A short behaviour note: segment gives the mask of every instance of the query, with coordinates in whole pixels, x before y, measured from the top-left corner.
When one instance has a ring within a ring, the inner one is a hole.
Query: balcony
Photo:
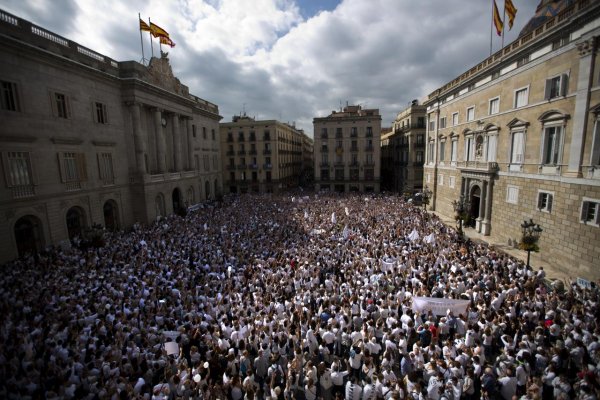
[[[251,170],[256,170],[258,169],[258,165],[256,164],[250,164],[249,167]]]
[[[372,160],[368,160],[366,161],[365,161],[364,165],[367,166],[374,166],[374,161]]]
[[[460,161],[456,163],[457,165],[457,169],[462,170],[468,170],[487,173],[495,173],[499,171],[499,167],[497,162],[473,161]]]
[[[256,155],[257,153],[258,152],[254,149],[253,149],[249,151],[249,155]]]
[[[272,165],[270,164],[265,164],[264,163],[263,168],[267,170],[271,170],[272,169]]]
[[[15,186],[11,188],[13,199],[17,199],[31,197],[35,196],[35,192],[34,187],[33,185],[22,185],[18,186]]]
[[[354,161],[349,164],[351,168],[352,167],[356,168],[360,165],[358,161]]]

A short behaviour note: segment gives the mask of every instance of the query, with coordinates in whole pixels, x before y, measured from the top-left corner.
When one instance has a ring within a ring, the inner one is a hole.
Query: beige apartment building
[[[392,148],[390,157],[393,180],[392,190],[402,193],[414,194],[423,191],[423,168],[425,152],[426,114],[426,107],[419,104],[415,99],[410,106],[398,113],[392,125],[392,131],[389,140],[389,144]]]
[[[301,130],[292,125],[274,120],[266,120],[258,121],[244,114],[240,116],[233,116],[232,122],[220,124],[221,147],[223,150],[221,158],[223,173],[223,180],[227,193],[271,193],[299,186],[302,174],[306,169],[304,149],[311,140]]]
[[[345,106],[342,111],[333,111],[328,117],[318,117],[313,119],[314,137],[315,189],[319,191],[354,192],[380,192],[381,134],[381,116],[378,109],[364,109],[359,105]]]
[[[173,75],[167,55],[151,59],[148,66],[132,61],[119,62],[15,16],[0,10],[0,136],[3,181],[0,188],[0,263],[25,254],[40,251],[50,245],[67,245],[70,239],[85,233],[87,228],[98,224],[110,230],[128,228],[137,222],[147,223],[220,194],[221,188],[218,130],[219,111],[216,105],[195,96]]]
[[[431,208],[447,216],[454,216],[452,201],[462,196],[470,202],[469,214],[475,229],[485,235],[492,234],[515,246],[522,237],[521,222],[531,219],[543,228],[539,243],[541,257],[571,275],[595,279],[600,278],[600,146],[600,62],[597,56],[600,33],[600,2],[586,1],[563,2],[561,11],[555,17],[546,17],[544,11],[547,1],[543,0],[538,7],[538,12],[515,41],[430,94],[424,103],[428,114],[426,161],[423,183],[433,190]]]

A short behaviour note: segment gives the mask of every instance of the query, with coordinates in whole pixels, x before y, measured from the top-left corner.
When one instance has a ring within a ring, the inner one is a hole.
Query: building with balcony
[[[600,61],[597,56],[600,33],[600,3],[586,0],[557,3],[556,15],[545,14],[548,0],[540,3],[536,14],[515,41],[430,94],[425,102],[428,119],[424,183],[432,189],[431,207],[442,214],[452,216],[454,212],[451,202],[463,195],[470,203],[469,213],[474,228],[484,235],[493,234],[511,244],[519,243],[521,235],[521,222],[531,218],[543,228],[539,244],[542,258],[575,276],[600,277],[600,183]]]
[[[234,116],[231,122],[219,124],[221,147],[224,151],[221,159],[225,189],[229,193],[272,193],[288,188],[296,187],[300,184],[303,170],[305,171],[304,150],[310,140],[301,130],[292,125],[274,120],[267,120],[257,121],[253,118],[245,114],[238,116]]]
[[[333,111],[328,117],[318,117],[313,119],[314,133],[314,140],[315,186],[316,190],[344,192],[380,192],[381,134],[381,116],[378,109],[364,109],[359,105],[345,106],[342,111]]]
[[[190,94],[188,88],[174,77],[167,57],[152,58],[147,66],[133,61],[118,62],[27,21],[0,10],[0,116],[1,168],[4,179],[0,189],[0,262],[40,251],[49,245],[68,245],[70,239],[81,235],[92,225],[99,224],[110,230],[127,228],[138,222],[145,224],[216,195],[221,189],[218,131],[219,113],[217,105]]]
[[[408,108],[398,113],[392,125],[392,130],[387,139],[389,148],[388,165],[387,167],[389,179],[388,185],[390,189],[397,192],[413,194],[422,191],[424,154],[425,156],[426,107],[419,104],[415,99]]]

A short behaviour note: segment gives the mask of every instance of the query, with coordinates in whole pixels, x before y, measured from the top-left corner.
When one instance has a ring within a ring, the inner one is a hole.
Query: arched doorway
[[[83,210],[79,207],[72,207],[67,211],[66,218],[67,227],[69,239],[72,239],[77,236],[81,236],[83,229],[85,226],[85,215]]]
[[[480,204],[481,198],[481,190],[479,186],[476,185],[471,188],[470,205],[471,203],[469,226],[475,226],[476,219],[479,217]]]
[[[177,213],[178,212],[183,208],[183,204],[182,199],[181,192],[179,188],[175,188],[172,193],[172,200],[173,212]]]
[[[106,229],[110,231],[115,231],[119,229],[118,214],[116,201],[112,200],[107,200],[104,204],[103,208],[104,220],[104,224]]]
[[[162,193],[158,193],[155,199],[155,207],[156,217],[165,216],[165,206],[164,197]]]
[[[14,232],[16,244],[17,246],[18,256],[21,257],[27,254],[33,254],[42,250],[44,246],[41,221],[37,217],[30,215],[21,217],[17,220],[14,226]]]
[[[209,200],[210,198],[210,182],[207,180],[205,183],[205,191],[206,199]]]

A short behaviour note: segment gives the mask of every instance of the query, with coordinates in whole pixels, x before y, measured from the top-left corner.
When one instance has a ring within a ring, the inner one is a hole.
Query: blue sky
[[[138,13],[167,30],[177,46],[168,52],[174,74],[196,95],[217,104],[224,121],[229,121],[245,107],[248,114],[259,119],[278,119],[284,122],[294,122],[312,136],[312,118],[326,115],[346,102],[381,109],[383,126],[390,126],[397,113],[403,110],[414,99],[421,99],[487,57],[490,52],[491,0],[302,0],[102,0],[2,0],[0,8],[118,61],[140,60],[142,56],[138,26]],[[513,29],[506,34],[505,44],[510,44],[533,15],[539,0],[512,0],[518,10]],[[501,39],[493,35],[493,52],[500,49]],[[146,58],[150,52],[149,40],[144,39]],[[505,0],[496,0],[501,11]]]

